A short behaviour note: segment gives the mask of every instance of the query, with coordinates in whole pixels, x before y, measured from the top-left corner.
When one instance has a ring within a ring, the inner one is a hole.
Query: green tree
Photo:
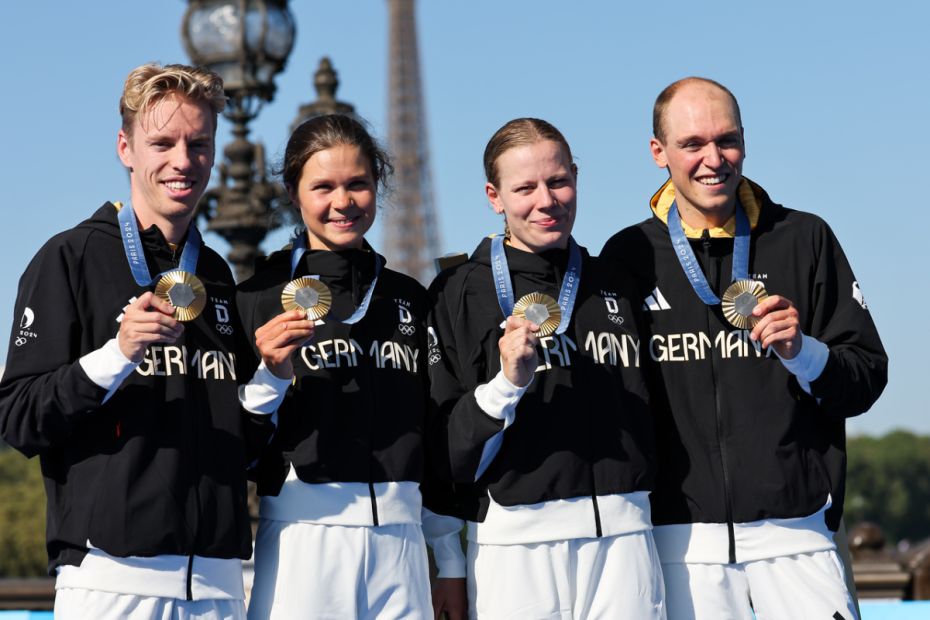
[[[930,437],[921,436],[905,431],[894,431],[882,437],[860,436],[848,440],[848,475],[845,520],[849,526],[864,520],[873,521],[881,527],[887,539],[892,542],[904,539],[917,541],[930,537]]]
[[[38,459],[28,460],[12,449],[0,447],[0,516],[0,577],[15,577],[42,576],[46,574],[47,560],[45,545],[45,494]]]

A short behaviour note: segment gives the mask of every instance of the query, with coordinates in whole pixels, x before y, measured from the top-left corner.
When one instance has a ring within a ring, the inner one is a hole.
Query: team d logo
[[[608,318],[611,322],[617,325],[622,325],[624,321],[623,317],[619,314],[620,312],[619,305],[616,298],[611,296],[604,296],[604,300],[607,308]]]
[[[413,316],[407,307],[401,303],[398,303],[399,323],[398,328],[401,333],[408,336],[412,336],[417,331],[413,323]]]
[[[219,334],[230,335],[233,333],[233,328],[230,320],[230,316],[228,308],[228,301],[221,299],[213,299],[216,317],[216,321],[215,328]]]

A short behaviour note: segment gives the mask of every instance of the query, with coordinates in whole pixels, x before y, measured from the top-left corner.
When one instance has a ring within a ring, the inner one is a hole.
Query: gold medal
[[[535,292],[523,296],[514,304],[513,316],[526,319],[539,326],[537,335],[541,337],[548,336],[555,332],[561,322],[561,311],[555,300],[544,294]]]
[[[206,293],[202,282],[195,275],[185,271],[175,270],[164,274],[159,280],[154,291],[155,295],[168,302],[174,307],[173,317],[180,321],[185,322],[195,319],[202,311],[206,304]]]
[[[725,318],[735,327],[739,329],[751,329],[760,320],[752,315],[754,308],[768,296],[762,282],[745,279],[733,282],[725,291],[722,298],[721,307]]]
[[[281,302],[285,311],[297,309],[304,311],[308,320],[314,321],[325,317],[331,308],[332,296],[329,288],[318,279],[306,277],[302,277],[289,282],[282,291]]]

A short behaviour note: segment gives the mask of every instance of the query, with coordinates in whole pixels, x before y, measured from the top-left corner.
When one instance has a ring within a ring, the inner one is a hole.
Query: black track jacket
[[[752,225],[749,274],[764,284],[769,294],[783,295],[797,306],[803,333],[829,346],[829,358],[821,374],[811,385],[812,396],[805,392],[772,351],[762,350],[748,338],[748,331],[734,329],[723,317],[719,306],[706,306],[692,289],[675,255],[665,222],[672,195],[668,182],[653,198],[654,216],[613,236],[605,245],[601,257],[633,271],[648,318],[649,340],[643,344],[643,356],[662,370],[650,387],[656,419],[659,472],[652,500],[654,524],[737,523],[811,515],[821,509],[831,493],[833,504],[827,515],[827,526],[835,532],[841,518],[845,483],[845,418],[865,412],[880,395],[887,378],[887,358],[848,261],[828,225],[817,216],[785,208],[772,202],[762,188],[744,178],[738,194]],[[733,245],[732,234],[713,236],[697,231],[698,237],[688,239],[710,285],[719,298],[730,282]]]
[[[88,541],[112,556],[194,555],[217,558],[248,558],[251,554],[251,536],[246,501],[246,429],[257,444],[266,442],[271,430],[268,417],[244,416],[238,402],[234,344],[234,285],[228,266],[215,252],[203,246],[196,271],[207,291],[207,305],[199,317],[185,324],[185,331],[175,344],[149,346],[141,363],[102,405],[106,391],[89,379],[78,360],[116,336],[124,307],[147,290],[137,285],[129,269],[119,232],[116,207],[106,202],[92,217],[47,242],[34,258],[20,280],[6,369],[0,387],[0,437],[27,456],[39,455],[48,499],[46,535],[51,575],[60,564],[80,565]],[[146,259],[153,274],[177,267],[177,260],[156,226],[141,232]]]
[[[316,328],[313,340],[294,353],[295,383],[278,410],[278,428],[273,441],[263,453],[255,472],[261,495],[278,495],[291,464],[300,480],[307,483],[353,482],[424,482],[424,437],[427,428],[426,329],[427,298],[425,289],[415,279],[383,267],[364,318],[351,326],[326,317]],[[333,298],[331,316],[348,318],[362,301],[374,278],[375,252],[366,243],[365,248],[335,251],[307,250],[293,277],[315,275],[330,288]],[[281,290],[291,280],[290,251],[284,250],[272,254],[256,267],[256,276],[239,285],[238,302],[242,320],[249,334],[282,311]],[[449,512],[423,487],[424,506],[442,514]],[[378,523],[373,487],[373,522]],[[258,364],[258,353],[253,344],[253,364]]]
[[[638,362],[639,331],[630,300],[632,285],[625,274],[588,255],[584,248],[581,283],[568,331],[539,339],[539,364],[533,380],[517,405],[514,423],[504,431],[502,446],[480,479],[474,480],[486,441],[503,429],[503,421],[488,416],[476,403],[475,388],[495,377],[501,368],[498,341],[503,334],[501,323],[505,319],[498,304],[490,262],[491,239],[486,238],[464,264],[443,271],[429,288],[433,301],[430,323],[437,339],[430,346],[431,395],[440,414],[447,420],[451,470],[460,493],[462,518],[483,522],[489,506],[488,492],[503,506],[529,505],[551,500],[599,496],[652,490],[654,468],[653,429],[645,383]],[[515,299],[532,292],[543,292],[556,300],[568,260],[568,250],[552,250],[538,254],[518,250],[505,245]]]

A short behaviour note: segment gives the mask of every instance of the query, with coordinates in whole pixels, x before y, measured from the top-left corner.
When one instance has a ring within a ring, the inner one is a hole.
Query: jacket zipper
[[[193,577],[193,566],[195,554],[193,547],[189,554],[186,579],[186,600],[193,601],[192,583]],[[171,249],[171,262],[176,269],[180,266],[177,246]],[[195,549],[199,535],[197,531],[199,529],[200,519],[198,519],[197,527],[194,534],[193,546]],[[195,494],[197,500],[198,516],[200,511],[200,499],[199,488]],[[195,420],[193,435],[196,441],[197,433],[196,422]]]
[[[725,507],[728,533],[728,560],[730,564],[736,564],[735,536],[732,512],[731,487],[728,469],[728,459],[726,445],[723,439],[723,425],[720,398],[717,382],[717,357],[715,352],[711,357],[712,379],[715,403],[715,427],[723,474]],[[719,288],[719,266],[710,256],[710,248],[711,242],[709,232],[706,228],[701,235],[702,247],[707,271],[712,275],[712,284],[715,288]],[[711,310],[708,306],[706,315],[707,321],[707,332],[710,333],[711,327]]]
[[[376,498],[376,494],[373,482],[370,479],[369,484],[369,488],[371,500],[372,512],[373,526],[377,527],[380,525],[379,521],[377,501]]]
[[[191,601],[193,600],[192,589],[192,573],[194,557],[193,553],[189,554],[188,564],[186,586],[186,600]]]
[[[380,526],[376,492],[373,481],[373,459],[372,449],[374,442],[374,437],[372,417],[374,404],[371,397],[372,389],[364,390],[368,396],[369,403],[367,408],[369,417],[368,421],[369,447],[369,479],[368,484],[371,503],[372,517],[372,522],[375,527]],[[350,270],[352,278],[352,304],[355,305],[362,298],[362,294],[356,265],[352,265]],[[368,366],[368,374],[370,381],[370,386],[374,384],[374,371]]]
[[[594,468],[592,457],[590,466],[591,482],[591,497],[594,516],[595,534],[596,538],[601,538],[603,534],[601,519],[599,508]],[[556,290],[561,288],[564,275],[561,271],[558,264],[553,263],[553,269],[555,276]],[[591,416],[588,416],[589,436],[589,441],[593,441],[594,430],[592,429],[593,424]],[[588,411],[592,410],[589,407]]]
[[[596,488],[592,493],[592,498],[594,514],[596,533],[596,537],[598,538],[602,537],[602,528],[599,507],[597,499]],[[592,471],[592,484],[593,482],[593,469]]]

